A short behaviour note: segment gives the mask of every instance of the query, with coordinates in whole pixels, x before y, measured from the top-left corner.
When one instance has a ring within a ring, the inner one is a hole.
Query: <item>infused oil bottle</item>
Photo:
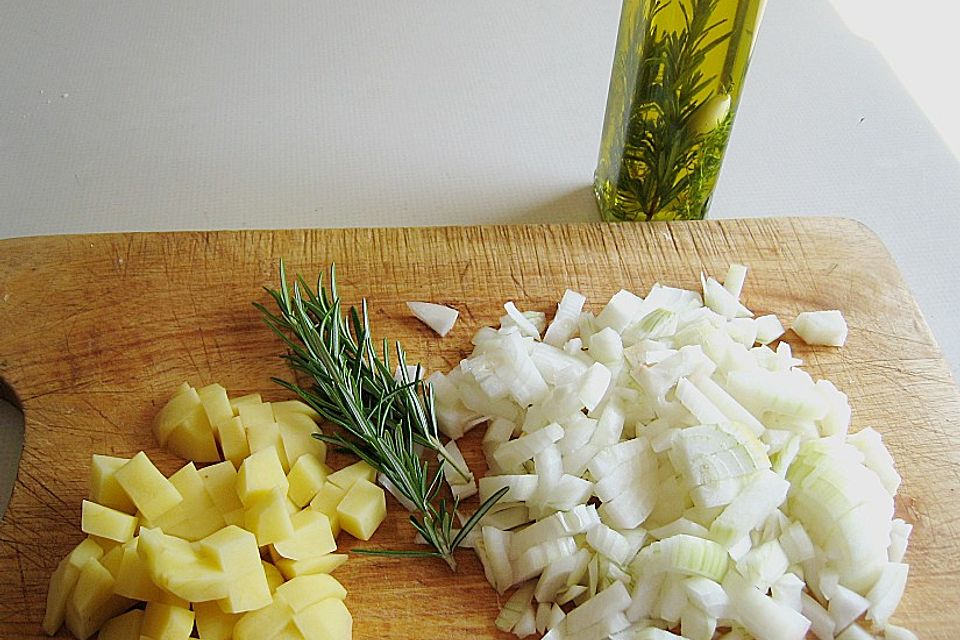
[[[624,0],[622,9],[594,187],[602,218],[613,221],[700,219],[706,214],[728,140],[765,0]]]

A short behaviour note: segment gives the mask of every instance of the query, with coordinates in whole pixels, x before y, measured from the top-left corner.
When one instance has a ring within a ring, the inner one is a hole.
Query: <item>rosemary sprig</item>
[[[432,387],[421,380],[419,364],[413,381],[407,373],[405,352],[399,342],[394,343],[401,379],[394,378],[388,340],[383,340],[380,354],[374,346],[365,299],[358,309],[352,305],[344,316],[337,290],[335,266],[330,269],[329,287],[325,287],[320,276],[315,292],[300,275],[295,278],[291,291],[282,260],[279,268],[280,288],[266,290],[279,310],[275,313],[255,302],[267,325],[278,335],[289,351],[284,356],[294,371],[305,375],[311,381],[307,388],[275,377],[274,381],[295,393],[337,429],[314,434],[316,438],[354,453],[382,474],[416,508],[409,521],[433,550],[356,550],[362,553],[409,557],[441,557],[453,570],[457,569],[453,552],[504,492],[505,488],[485,501],[455,536],[452,522],[459,502],[455,497],[451,506],[440,495],[444,464],[452,464],[438,436]],[[418,453],[421,448],[440,457],[435,469]]]

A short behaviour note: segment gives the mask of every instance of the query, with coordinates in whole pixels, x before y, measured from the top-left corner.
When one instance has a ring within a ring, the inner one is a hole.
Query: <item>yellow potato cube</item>
[[[91,472],[89,483],[89,497],[91,501],[116,509],[125,513],[132,514],[136,512],[136,506],[120,486],[115,477],[116,471],[126,463],[129,459],[94,454],[92,458]]]
[[[342,499],[346,495],[346,491],[331,482],[327,481],[320,489],[317,494],[310,503],[310,508],[325,514],[329,518],[334,537],[338,537],[340,530],[340,520],[337,511],[337,507]]]
[[[118,542],[125,542],[132,539],[138,523],[138,518],[108,507],[86,500],[82,500],[82,509],[81,528],[83,532]]]
[[[229,594],[231,587],[230,576],[211,559],[204,554],[200,554],[196,548],[188,542],[175,537],[164,535],[159,529],[141,529],[138,544],[138,550],[144,559],[152,581],[164,590],[177,597],[192,602],[197,602],[221,599]]]
[[[262,567],[259,550],[256,539],[253,533],[240,527],[230,525],[205,538],[197,543],[199,553],[220,569],[232,577],[248,573]]]
[[[48,590],[45,614],[42,624],[43,630],[49,635],[53,635],[63,625],[67,602],[76,584],[83,566],[91,559],[100,559],[103,555],[103,549],[92,539],[88,537],[76,546],[66,557],[61,560],[51,578]]]
[[[189,609],[157,602],[151,602],[146,605],[142,621],[141,635],[148,637],[152,640],[189,640],[193,628],[195,617],[194,612]]]
[[[98,640],[138,640],[142,637],[140,634],[144,612],[139,609],[135,609],[123,614],[112,618],[105,623],[101,628],[98,636]]]
[[[304,454],[294,463],[287,477],[289,485],[288,496],[297,507],[302,508],[314,498],[326,480],[327,474],[327,468],[317,457],[311,454]]]
[[[151,523],[155,527],[160,527],[166,533],[192,541],[196,541],[221,529],[226,523],[220,511],[216,506],[210,496],[203,478],[191,461],[171,476],[169,480],[183,498],[182,502]]]
[[[293,614],[293,622],[306,640],[350,640],[352,636],[352,617],[341,599],[334,598],[327,598]]]
[[[289,469],[289,460],[285,451],[278,424],[271,421],[272,423],[260,424],[254,427],[246,427],[246,434],[251,453],[270,448],[275,448],[285,474]]]
[[[216,426],[234,417],[234,414],[225,388],[219,384],[213,383],[198,389],[197,393],[202,404],[210,425]]]
[[[262,640],[276,637],[290,624],[292,613],[289,608],[282,602],[274,601],[264,607],[247,613],[241,617],[234,628],[233,640]]]
[[[244,523],[245,510],[241,508],[229,512],[223,515],[225,521],[227,525],[233,525],[242,527]]]
[[[230,404],[235,416],[238,415],[239,406],[246,404],[262,404],[262,399],[260,393],[252,393],[254,394],[249,394],[230,399]]]
[[[176,392],[154,417],[153,426],[153,431],[160,445],[166,446],[170,433],[180,424],[192,416],[198,409],[202,411],[202,403],[196,390],[186,383],[183,383]]]
[[[152,601],[181,608],[191,608],[191,602],[161,589],[160,588],[158,597]]]
[[[257,404],[251,403],[237,404],[238,415],[245,426],[248,430],[257,427],[269,424],[275,423],[275,417],[272,408],[271,403],[261,403]]]
[[[122,561],[125,545],[118,544],[106,552],[100,560],[101,564],[109,571],[115,580],[119,573],[119,569]],[[127,543],[133,543],[132,539]]]
[[[145,453],[141,451],[114,473],[117,481],[143,515],[149,520],[155,520],[181,502],[183,498],[174,486],[153,464]]]
[[[216,602],[206,602],[204,603],[197,603],[193,605],[197,630],[200,640],[231,640],[235,626],[242,614],[224,613]]]
[[[167,439],[166,448],[182,458],[199,462],[216,462],[222,459],[218,450],[214,430],[207,418],[202,406],[196,408],[192,415],[174,427]]]
[[[227,460],[220,463],[208,466],[198,471],[207,493],[222,515],[243,507],[236,490],[237,472],[231,461]]]
[[[290,400],[286,401],[276,402],[272,403],[272,407],[275,417],[279,419],[281,416],[289,414],[299,414],[306,415],[314,421],[318,421],[322,418],[315,410],[300,400]]]
[[[258,498],[270,492],[276,487],[280,487],[284,496],[290,487],[275,447],[270,447],[253,453],[244,460],[239,470],[236,483],[236,490],[243,504],[248,505]]]
[[[222,450],[224,458],[232,462],[236,468],[240,466],[245,458],[250,455],[250,450],[248,441],[246,431],[239,417],[233,417],[217,425],[217,433]]]
[[[341,501],[337,508],[341,528],[360,540],[368,540],[386,517],[386,507],[385,494],[382,488],[362,478],[356,481]]]
[[[115,577],[114,591],[119,595],[136,600],[149,601],[157,599],[160,590],[151,579],[147,566],[137,550],[138,538],[136,538],[122,546],[122,556],[118,571]]]
[[[361,460],[329,475],[326,479],[345,491],[349,490],[358,479],[364,479],[370,482],[374,482],[376,477],[376,471],[366,462]]]
[[[284,578],[281,572],[272,564],[265,561],[261,561],[270,592],[273,594],[279,586],[284,583]]]
[[[277,421],[282,442],[288,459],[292,465],[300,456],[310,453],[322,461],[326,458],[326,443],[312,436],[319,432],[316,423],[309,417],[298,412],[278,416]]]
[[[326,555],[313,557],[298,561],[285,559],[282,558],[276,561],[276,566],[287,580],[291,580],[295,577],[316,574],[326,574],[331,573],[347,561],[348,557],[346,554],[340,554],[332,553]]]
[[[241,613],[258,610],[270,604],[273,598],[262,565],[255,570],[242,575],[232,576],[230,582],[230,591],[226,598],[217,601],[221,609],[228,613]]]
[[[314,574],[296,577],[278,587],[276,594],[276,598],[287,604],[294,613],[298,612],[324,599],[333,598],[344,600],[347,595],[346,589],[334,578],[327,574]]]
[[[96,559],[90,559],[83,567],[67,602],[65,616],[66,626],[75,637],[84,640],[92,635],[109,619],[129,609],[134,603],[130,600],[114,594],[113,588],[115,581],[107,569]]]
[[[243,527],[255,534],[259,546],[264,546],[289,538],[294,534],[294,530],[290,514],[287,509],[287,500],[284,487],[275,486],[270,492],[259,497],[246,507]]]
[[[336,543],[330,525],[329,519],[324,513],[310,509],[296,512],[290,517],[293,525],[293,535],[274,543],[273,547],[281,557],[293,560],[300,560],[326,554],[336,550]]]

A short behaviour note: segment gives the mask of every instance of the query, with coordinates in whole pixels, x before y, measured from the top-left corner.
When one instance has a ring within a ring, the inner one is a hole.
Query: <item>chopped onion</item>
[[[456,323],[459,315],[458,311],[447,306],[425,302],[407,302],[407,306],[413,315],[437,333],[442,337],[446,336]]]
[[[811,345],[836,346],[843,346],[847,337],[848,329],[845,321],[840,311],[836,310],[829,311],[801,312],[793,322],[792,328],[803,341]]]

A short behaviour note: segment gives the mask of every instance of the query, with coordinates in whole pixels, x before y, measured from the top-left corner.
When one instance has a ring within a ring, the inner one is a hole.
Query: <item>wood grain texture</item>
[[[721,276],[732,260],[750,265],[744,300],[756,313],[776,313],[787,323],[801,310],[840,308],[851,327],[844,349],[810,349],[791,341],[813,376],[829,378],[851,397],[855,428],[871,425],[882,433],[904,478],[898,512],[916,525],[907,558],[912,567],[907,592],[896,619],[929,640],[954,638],[960,623],[960,592],[957,588],[960,528],[960,396],[923,319],[885,248],[870,231],[850,220],[816,218],[642,224],[87,235],[0,241],[0,377],[26,412],[25,448],[9,509],[0,526],[0,638],[39,639],[47,580],[62,555],[81,539],[79,520],[91,453],[127,455],[146,449],[167,474],[183,463],[157,448],[148,427],[152,416],[179,382],[222,382],[232,393],[261,392],[268,400],[286,397],[269,379],[285,373],[276,339],[264,328],[250,302],[267,298],[261,287],[275,284],[278,257],[310,278],[335,260],[346,303],[367,296],[376,333],[397,338],[431,370],[454,366],[469,350],[469,338],[479,326],[496,323],[505,300],[551,313],[566,286],[582,291],[595,311],[620,287],[644,293],[654,281],[696,289],[700,270]],[[466,552],[460,573],[452,574],[439,562],[353,557],[337,574],[349,589],[356,638],[501,637],[492,626],[498,603],[472,554]],[[441,340],[407,314],[405,300],[443,302],[461,310],[461,320],[451,335]],[[390,517],[371,544],[408,544],[411,534],[399,509],[392,503]],[[477,436],[465,445],[470,462],[480,460]]]

